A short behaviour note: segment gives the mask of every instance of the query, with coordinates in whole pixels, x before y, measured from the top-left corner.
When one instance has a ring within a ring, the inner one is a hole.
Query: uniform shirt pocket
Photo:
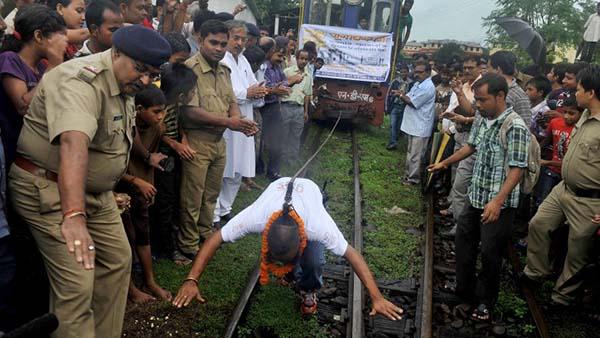
[[[97,144],[100,148],[111,149],[120,149],[123,145],[123,143],[126,137],[125,134],[125,121],[128,117],[124,115],[116,115],[102,121],[99,125],[101,125],[102,129],[99,133],[100,139],[97,140]]]
[[[591,143],[583,142],[579,144],[579,148],[578,150],[582,152],[583,157],[582,160],[586,162],[593,163],[600,163],[600,144],[598,143]]]

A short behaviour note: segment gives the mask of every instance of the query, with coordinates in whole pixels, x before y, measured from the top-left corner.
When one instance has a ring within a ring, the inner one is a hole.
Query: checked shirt
[[[530,139],[530,132],[524,121],[518,118],[513,121],[507,132],[507,149],[501,144],[500,137],[501,126],[508,115],[514,111],[511,107],[501,114],[489,127],[484,117],[478,117],[470,133],[468,144],[474,147],[477,153],[477,158],[474,166],[472,179],[468,194],[472,207],[479,209],[484,209],[485,205],[498,195],[506,179],[506,175],[504,163],[508,161],[509,167],[527,168],[528,160],[528,151]],[[520,186],[518,184],[504,203],[503,208],[517,208],[519,203]]]

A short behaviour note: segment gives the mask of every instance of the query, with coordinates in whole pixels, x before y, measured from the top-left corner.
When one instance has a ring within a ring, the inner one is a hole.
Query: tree
[[[462,48],[458,44],[454,43],[447,43],[438,50],[433,56],[433,57],[437,64],[449,64],[463,59],[465,54]]]
[[[300,6],[300,0],[252,0],[256,5],[258,11],[257,15],[257,19],[260,24],[264,24],[271,25],[275,14],[289,15],[292,14],[296,15]]]
[[[547,62],[551,62],[557,58],[562,58],[561,52],[569,48],[575,47],[581,42],[583,31],[583,26],[588,17],[595,12],[596,0],[496,0],[496,10],[492,11],[490,15],[484,19],[484,24],[487,29],[488,41],[492,46],[507,49],[517,49],[517,45],[510,38],[501,27],[495,24],[494,19],[500,17],[518,17],[531,24],[542,36],[546,41],[548,52]],[[526,59],[532,62],[523,50],[518,53],[520,60]]]

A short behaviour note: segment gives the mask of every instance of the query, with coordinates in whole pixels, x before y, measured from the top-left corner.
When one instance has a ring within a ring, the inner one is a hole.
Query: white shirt
[[[469,102],[474,102],[474,92],[471,86],[480,79],[483,75],[480,75],[471,83],[468,82],[463,84],[462,89],[465,96]],[[455,92],[452,92],[448,108],[447,107],[446,112],[454,112],[454,110],[460,106],[459,102],[458,97]],[[443,119],[442,123],[443,127],[443,130],[451,132],[453,134],[457,132],[455,124],[451,121],[447,119]]]
[[[584,27],[585,31],[583,37],[584,41],[591,42],[598,42],[600,39],[600,15],[594,12],[588,19]]]
[[[308,241],[318,241],[334,254],[340,256],[344,255],[349,245],[331,217],[325,209],[322,203],[323,198],[319,188],[315,183],[307,179],[297,178],[294,184],[294,190],[292,194],[292,205],[304,223]],[[250,233],[262,233],[268,220],[273,213],[282,209],[287,188],[290,178],[286,177],[271,183],[256,201],[233,218],[221,230],[224,242],[233,242]]]
[[[234,178],[238,174],[244,177],[255,177],[255,146],[254,137],[248,137],[241,132],[233,131],[226,129],[223,136],[226,143],[226,164],[224,172],[224,177]],[[231,53],[227,52],[222,62],[231,70],[231,80],[233,88],[242,117],[249,120],[253,121],[253,105],[256,100],[247,98],[247,89],[253,85],[258,83],[246,58],[240,53],[237,62]]]
[[[14,33],[14,20],[18,10],[17,8],[14,8],[6,17],[4,20],[7,27],[4,34],[9,35]]]
[[[410,99],[415,108],[407,105],[405,109],[401,130],[409,135],[417,137],[430,137],[432,132],[435,116],[435,106],[436,90],[431,78],[429,78],[420,83],[416,82],[407,95]]]

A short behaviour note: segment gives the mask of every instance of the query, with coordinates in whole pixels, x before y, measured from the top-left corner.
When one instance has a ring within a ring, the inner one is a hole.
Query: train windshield
[[[391,32],[393,29],[392,25],[394,12],[397,0],[365,0],[361,1],[353,0],[352,3],[360,2],[359,6],[351,6],[344,0],[311,0],[311,7],[309,19],[309,23],[328,26],[347,27],[382,32]],[[343,21],[357,21],[349,19],[354,16],[359,18],[355,25]],[[347,15],[346,11],[352,11],[353,15]]]

